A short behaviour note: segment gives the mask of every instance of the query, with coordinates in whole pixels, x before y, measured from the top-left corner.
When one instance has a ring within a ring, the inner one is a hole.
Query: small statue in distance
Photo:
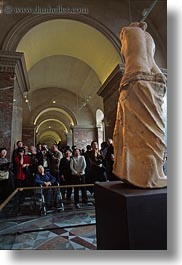
[[[126,27],[122,28],[120,36],[122,47],[121,52],[125,61],[125,71],[121,81],[120,89],[121,89],[118,105],[117,113],[113,137],[114,151],[115,161],[113,167],[113,173],[123,181],[138,187],[147,188],[161,188],[167,186],[167,178],[163,171],[164,154],[166,149],[164,138],[165,137],[162,105],[166,91],[166,79],[156,64],[154,59],[155,49],[155,44],[153,39],[150,34],[146,31],[148,25],[144,22],[135,22]]]

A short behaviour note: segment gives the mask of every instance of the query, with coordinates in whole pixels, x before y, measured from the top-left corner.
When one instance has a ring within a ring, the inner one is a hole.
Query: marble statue
[[[138,187],[147,188],[161,188],[167,186],[167,178],[164,174],[163,170],[164,154],[166,147],[164,139],[164,126],[162,105],[166,91],[166,79],[155,62],[154,58],[155,48],[155,44],[150,34],[146,30],[148,25],[144,22],[135,22],[126,27],[122,28],[120,36],[122,45],[121,52],[125,61],[125,70],[121,82],[117,113],[113,137],[113,141],[115,153],[114,152],[115,161],[113,167],[113,173],[124,181]]]

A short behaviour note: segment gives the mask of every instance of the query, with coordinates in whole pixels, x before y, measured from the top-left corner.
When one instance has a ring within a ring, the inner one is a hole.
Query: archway
[[[16,43],[16,51],[24,53],[30,84],[30,89],[27,94],[30,110],[26,109],[28,105],[24,104],[24,109],[23,126],[28,127],[34,115],[34,111],[39,109],[41,118],[38,116],[32,125],[40,127],[36,132],[40,139],[39,131],[43,125],[48,124],[47,120],[56,119],[63,123],[67,130],[64,129],[65,134],[70,134],[70,125],[72,126],[71,131],[75,134],[80,132],[80,128],[88,128],[96,126],[95,113],[97,109],[103,110],[103,103],[101,98],[96,94],[100,87],[107,78],[117,64],[121,62],[120,53],[113,42],[113,38],[108,38],[111,34],[106,30],[104,34],[95,27],[77,20],[60,17],[55,19],[46,16],[45,20],[41,20],[40,17],[36,17],[37,21],[31,29],[29,28],[32,22],[31,18],[27,18],[28,23],[25,23],[25,27],[19,26],[20,32],[24,33],[18,44],[14,38],[14,48]],[[60,110],[60,118],[53,114],[53,106]],[[8,49],[13,47],[9,42],[7,38],[3,46]],[[66,117],[68,113],[74,113],[75,119]],[[73,144],[77,139],[69,135],[69,139],[73,139]],[[74,130],[74,125],[79,125],[80,127]],[[64,139],[65,143],[65,136],[60,135],[60,139]],[[93,133],[91,137],[95,138],[98,136]],[[25,33],[25,28],[30,29]],[[65,115],[64,111],[65,107],[67,110]],[[48,110],[52,108],[52,113]],[[81,137],[86,137],[85,134]],[[21,35],[19,33],[17,38]]]
[[[23,36],[18,45],[16,51],[20,52],[24,52],[27,68],[28,71],[38,62],[47,57],[55,55],[64,55],[79,59],[84,62],[88,65],[93,69],[100,79],[101,83],[103,83],[115,67],[121,60],[120,53],[118,53],[109,40],[101,33],[96,29],[86,24],[74,20],[64,19],[54,19],[39,24],[35,26]]]
[[[68,138],[70,132],[70,128],[76,124],[75,121],[75,117],[62,108],[54,107],[50,107],[52,108],[47,108],[42,110],[34,117],[34,121],[33,123],[35,127],[36,141],[36,143],[40,142],[43,143],[43,142],[49,146],[50,146],[51,142],[53,144],[57,143],[64,145],[68,144],[68,141],[67,136]]]

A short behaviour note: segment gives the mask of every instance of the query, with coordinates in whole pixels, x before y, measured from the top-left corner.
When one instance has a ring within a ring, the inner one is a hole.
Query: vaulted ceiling
[[[57,19],[45,22],[44,22],[34,27],[28,32],[25,35],[20,42],[17,48],[17,51],[23,51],[25,55],[26,63],[28,71],[37,63],[43,59],[55,55],[64,55],[79,59],[81,61],[82,61],[92,69],[98,77],[102,84],[108,76],[112,71],[116,65],[120,62],[120,55],[118,54],[113,46],[106,37],[94,28],[86,24],[77,21],[65,19]]]
[[[121,63],[121,58],[120,53],[109,39],[100,31],[95,27],[77,20],[65,18],[56,18],[39,23],[35,25],[24,34],[19,42],[16,51],[24,52],[30,84],[30,90],[26,96],[29,100],[28,105],[24,105],[24,124],[33,123],[39,115],[36,125],[39,129],[40,139],[42,134],[42,139],[46,137],[46,128],[49,129],[49,140],[51,137],[51,131],[49,127],[54,128],[60,128],[54,130],[54,140],[56,132],[60,131],[59,137],[64,139],[65,127],[68,132],[70,124],[65,113],[74,120],[74,124],[86,125],[94,125],[95,121],[95,116],[97,109],[103,110],[103,103],[101,98],[97,96],[97,92],[117,64]],[[142,17],[150,8],[155,3],[147,19],[149,29],[156,41],[157,45],[157,62],[161,65],[166,65],[166,34],[167,32],[166,0],[161,0],[155,1],[151,0],[107,1],[103,7],[103,12],[101,12],[102,3],[94,0],[87,3],[90,9],[89,17],[95,16],[110,30],[118,37],[121,25],[127,25],[129,21],[139,21]],[[53,108],[61,110],[61,112],[53,111],[44,112],[44,110]],[[36,4],[36,1],[30,0],[31,4]],[[39,1],[43,4],[47,1]],[[25,6],[30,4],[26,2]],[[16,2],[18,6],[19,0]],[[159,14],[165,14],[160,16]]]
[[[24,35],[17,48],[17,52],[24,52],[26,64],[28,72],[30,84],[30,90],[27,96],[31,110],[30,114],[28,108],[24,107],[24,123],[30,122],[30,116],[35,118],[38,113],[38,109],[50,108],[52,106],[65,109],[67,106],[75,117],[77,124],[87,125],[94,125],[95,119],[95,114],[97,109],[103,109],[102,99],[97,95],[97,91],[109,75],[113,70],[117,64],[121,63],[121,58],[119,54],[108,39],[104,35],[94,28],[81,22],[65,19],[57,19],[41,23],[34,27]],[[38,128],[39,140],[45,138],[45,128],[47,128],[47,136],[51,137],[51,132],[49,123],[50,119],[45,123],[37,123]],[[54,114],[53,117],[55,126],[51,126],[54,130],[54,139],[55,137],[55,128],[59,125],[61,134],[60,139],[64,137],[65,128],[62,121],[66,119],[63,112],[59,114],[59,120],[56,121]],[[69,131],[69,124],[65,124],[67,131]]]

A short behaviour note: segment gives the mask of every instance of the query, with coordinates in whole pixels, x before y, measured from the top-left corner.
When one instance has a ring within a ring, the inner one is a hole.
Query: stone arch
[[[62,114],[67,116],[67,117],[70,121],[70,125],[74,125],[77,124],[77,120],[76,119],[72,113],[66,109],[60,106],[59,108],[57,107],[50,107],[42,110],[37,114],[36,115],[35,117],[34,115],[33,122],[34,120],[33,124],[36,125],[38,120],[41,116],[43,114],[47,112],[54,111],[56,111],[62,113]]]
[[[58,14],[60,15],[52,14],[31,15],[33,14],[30,15],[23,18],[14,25],[5,38],[5,39],[2,46],[2,50],[11,51],[15,51],[22,37],[32,28],[40,23],[55,19],[66,19],[78,21],[86,24],[96,29],[102,33],[113,45],[120,56],[120,41],[119,39],[110,29],[100,22],[90,17],[78,14],[77,15],[73,14]],[[122,56],[121,59],[122,61]]]

